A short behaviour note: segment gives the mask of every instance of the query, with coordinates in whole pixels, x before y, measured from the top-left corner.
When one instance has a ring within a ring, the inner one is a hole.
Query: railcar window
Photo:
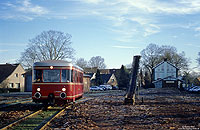
[[[42,82],[42,70],[34,70],[34,75],[33,82]]]
[[[77,82],[80,83],[80,74],[81,73],[77,72]]]
[[[75,81],[74,81],[76,84],[77,80],[77,71],[73,71],[75,72]]]
[[[83,73],[79,73],[81,74],[80,77],[81,75],[80,79],[80,82],[83,83]]]
[[[74,82],[73,77],[73,72],[75,71],[71,70],[71,82]]]
[[[60,82],[60,70],[44,70],[43,73],[43,81],[46,82]]]
[[[79,75],[78,73],[79,77],[79,83],[81,83],[81,73],[79,72],[78,71]]]
[[[70,82],[70,70],[62,70],[62,75],[61,82]]]

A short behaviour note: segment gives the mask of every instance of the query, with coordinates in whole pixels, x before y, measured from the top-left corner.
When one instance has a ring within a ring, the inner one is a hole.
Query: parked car
[[[100,85],[101,88],[106,88],[106,90],[112,90],[112,86],[110,85]]]
[[[108,89],[103,85],[98,86],[104,90],[104,91]]]
[[[90,91],[103,91],[103,88],[96,86],[91,86],[90,89]]]
[[[200,86],[194,86],[187,91],[192,92],[196,92],[196,93],[200,92]]]
[[[188,91],[194,87],[193,85],[187,85],[189,86],[184,85],[183,88],[184,90]]]

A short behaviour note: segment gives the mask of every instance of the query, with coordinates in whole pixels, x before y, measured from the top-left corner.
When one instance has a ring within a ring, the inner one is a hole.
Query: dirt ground
[[[51,123],[47,129],[67,129],[71,130],[78,129],[111,130],[128,130],[135,129],[139,130],[148,129],[158,129],[156,130],[165,129],[184,129],[191,130],[200,128],[200,94],[190,94],[186,92],[181,92],[177,89],[170,88],[166,88],[158,89],[152,88],[150,89],[144,89],[140,90],[138,98],[136,101],[136,105],[124,105],[124,96],[125,92],[119,91],[102,94],[103,93],[98,93],[86,95],[86,97],[90,97],[91,99],[83,103],[75,105],[74,107],[67,110],[60,117],[56,119]],[[142,97],[144,102],[142,104]]]

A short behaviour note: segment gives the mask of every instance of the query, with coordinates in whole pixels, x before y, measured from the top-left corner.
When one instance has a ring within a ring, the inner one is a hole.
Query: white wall
[[[164,78],[168,77],[169,76],[176,77],[176,68],[170,64],[166,62],[162,62],[164,63],[155,68],[155,80],[157,80],[159,78],[163,79]]]

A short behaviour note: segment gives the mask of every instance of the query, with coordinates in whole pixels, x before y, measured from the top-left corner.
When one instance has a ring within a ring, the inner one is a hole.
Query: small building
[[[117,80],[114,74],[100,74],[100,77],[104,85],[106,85],[117,86],[118,84],[117,85]]]
[[[89,92],[90,90],[90,80],[91,76],[86,74],[83,75],[83,80],[84,88],[83,92]]]
[[[28,70],[24,75],[25,75],[25,91],[28,92],[32,92],[32,70]]]
[[[114,74],[100,74],[100,78],[102,83],[102,85],[106,85],[117,86],[118,85],[117,80]],[[89,75],[91,76],[90,81],[91,85],[95,85],[96,73],[90,73]]]
[[[160,63],[153,68],[153,82],[156,88],[169,87],[178,87],[178,80],[179,82],[178,75],[178,71],[179,69],[175,66],[166,60],[164,60],[164,61]]]
[[[6,63],[8,64],[0,64],[0,87],[2,91],[3,91],[7,90],[11,92],[13,91],[17,91],[24,92],[24,74],[25,72],[24,68],[20,65],[22,64],[10,64]]]
[[[120,73],[120,69],[99,69],[100,73],[103,74],[114,74],[117,75],[115,74]],[[84,68],[84,72],[87,74],[91,74],[92,72],[92,74],[97,73],[97,69],[99,68],[95,67],[92,67],[94,68]],[[130,68],[126,69],[130,72],[131,72],[131,69]]]
[[[200,86],[200,76],[196,78],[195,78],[193,82],[194,82],[194,85]]]
[[[183,82],[177,78],[175,78],[170,76],[168,77],[167,77],[163,79],[159,79],[155,81],[153,81],[153,82],[155,86],[155,88],[159,88],[170,87],[178,87],[179,84],[180,86],[180,82]]]

